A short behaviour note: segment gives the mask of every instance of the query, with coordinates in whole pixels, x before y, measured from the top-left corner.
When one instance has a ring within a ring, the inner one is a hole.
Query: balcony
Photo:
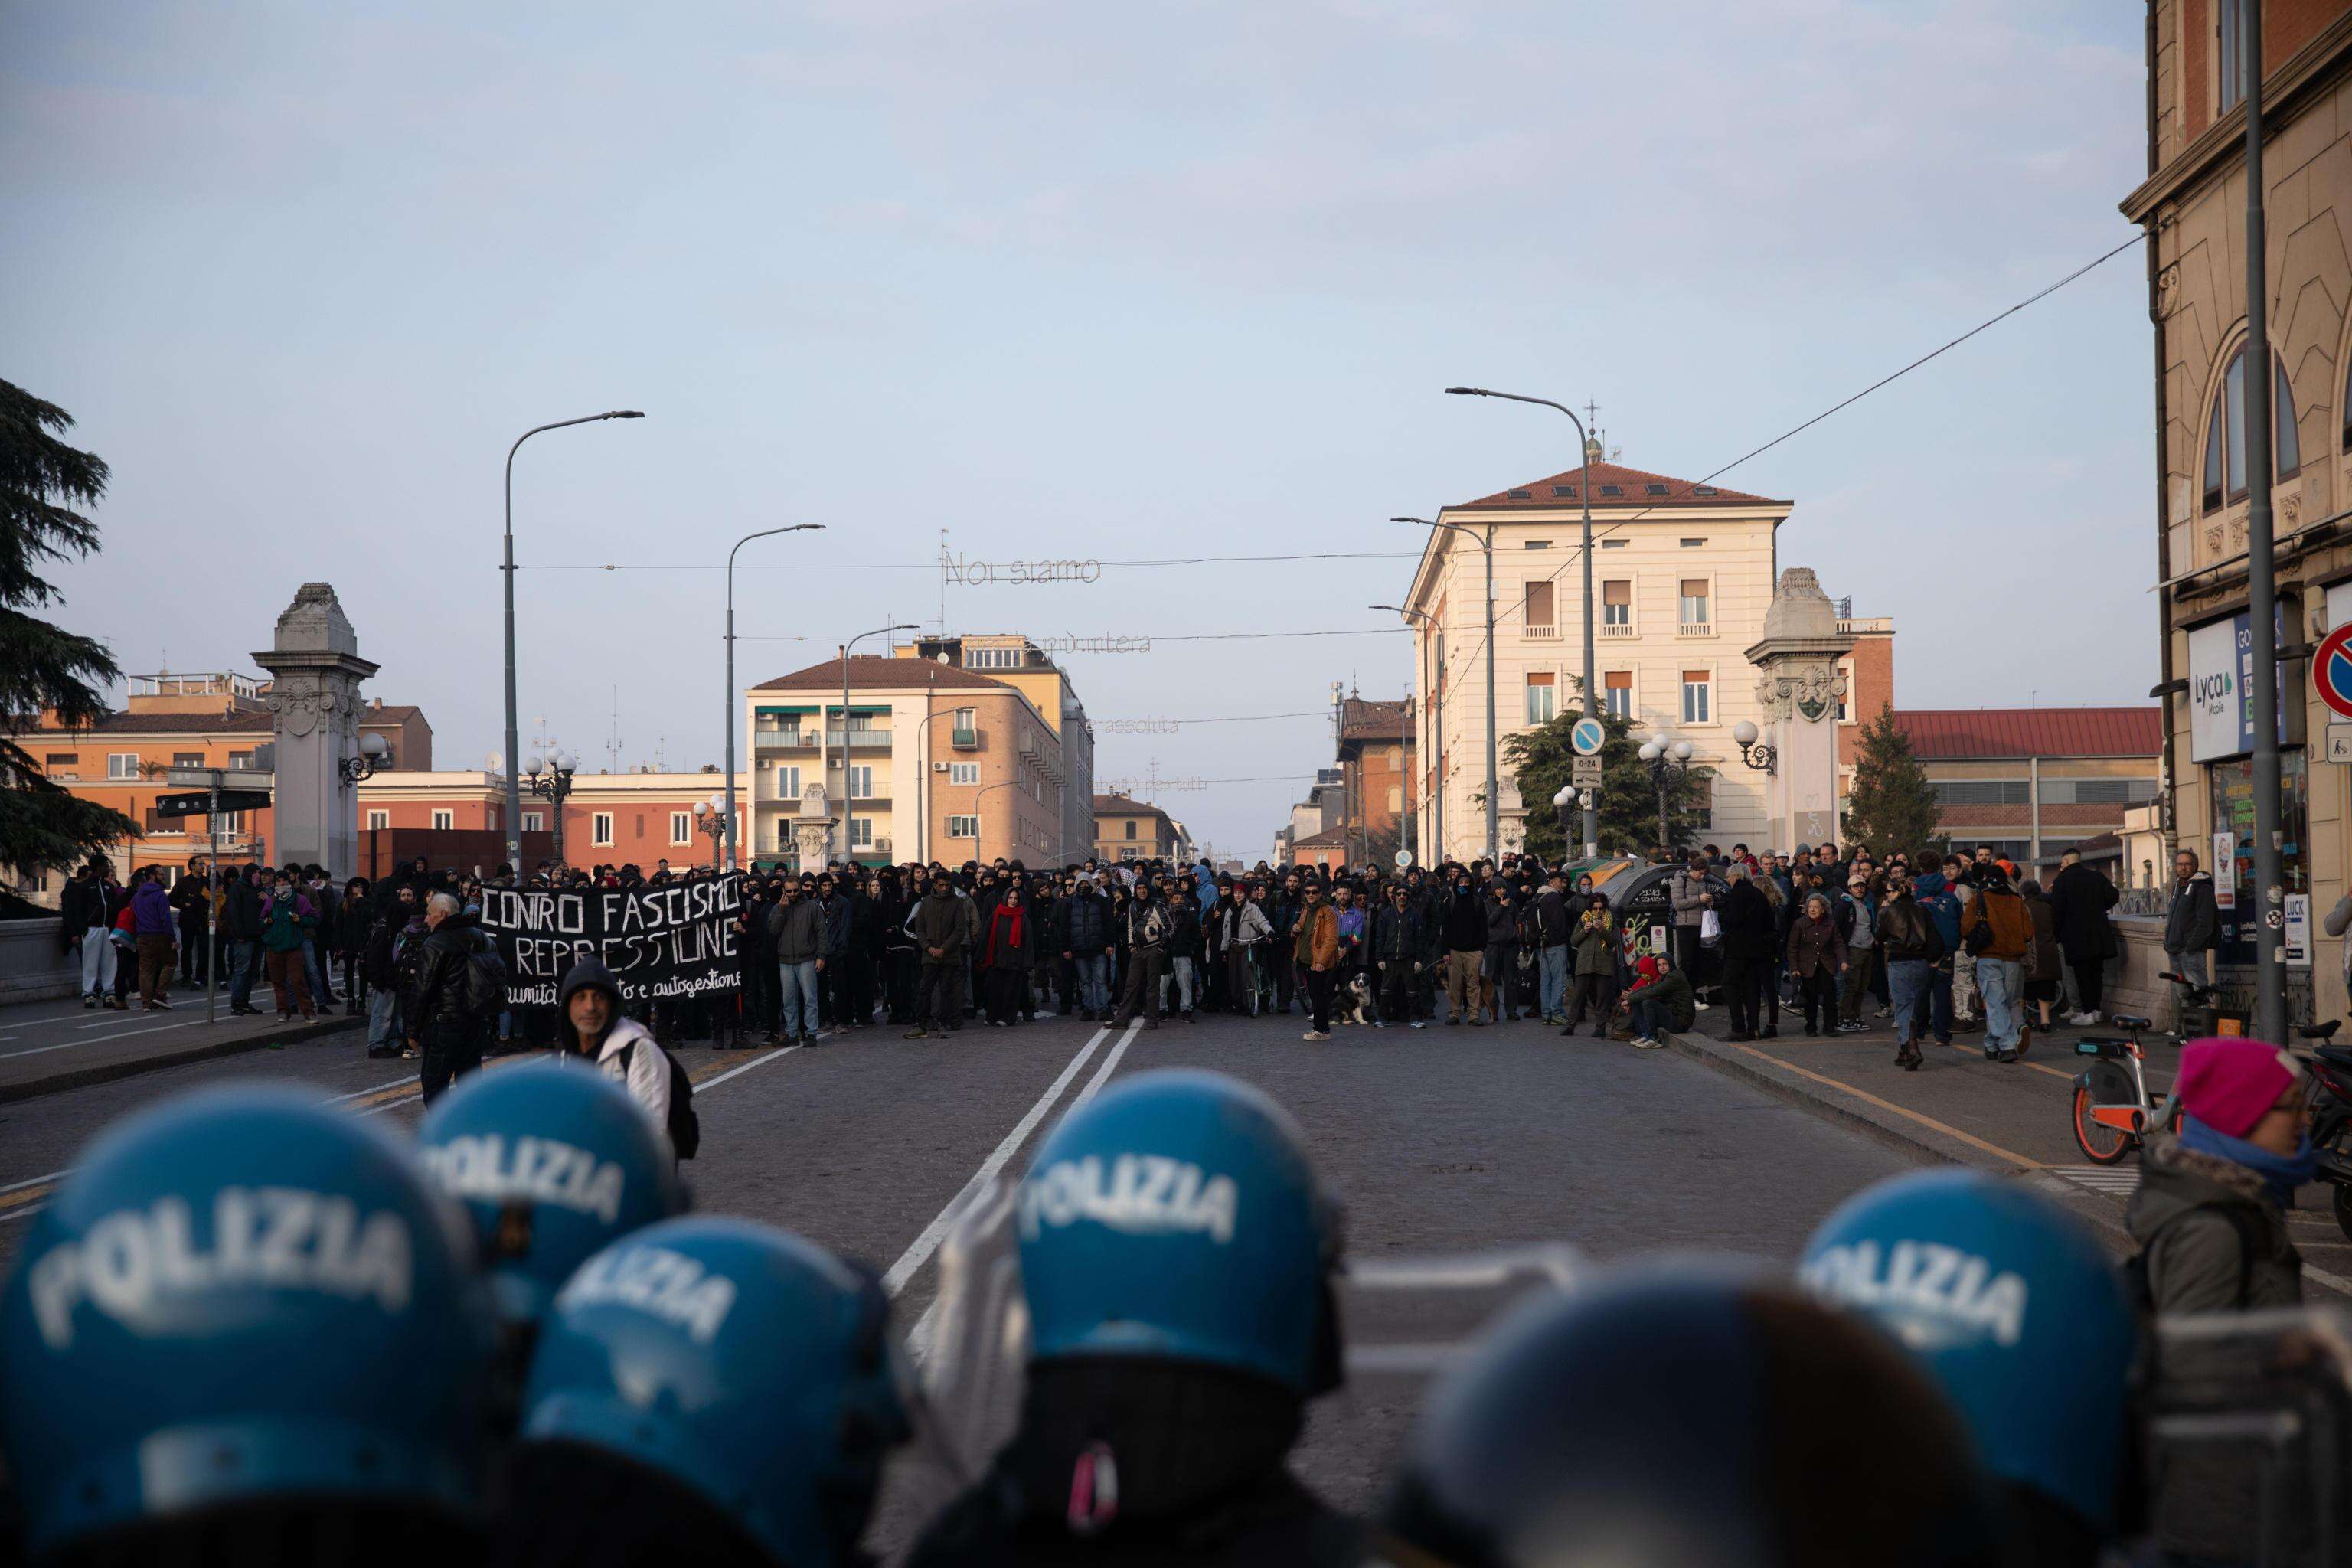
[[[1556,640],[1559,637],[1559,631],[1556,626],[1541,626],[1528,625],[1522,627],[1522,634],[1526,638],[1533,640]]]
[[[1684,621],[1677,626],[1677,636],[1686,638],[1709,637],[1715,635],[1711,621]]]
[[[961,751],[973,751],[979,748],[979,732],[976,729],[956,728],[950,731],[950,744],[953,749]]]
[[[754,745],[756,750],[815,751],[820,744],[816,731],[781,731],[754,733]],[[887,729],[847,731],[847,749],[851,751],[888,751],[892,742],[892,732]],[[844,747],[844,731],[835,728],[824,733],[824,743],[826,749],[838,753]]]
[[[1632,624],[1603,622],[1597,629],[1601,639],[1630,639],[1635,637],[1636,629]]]

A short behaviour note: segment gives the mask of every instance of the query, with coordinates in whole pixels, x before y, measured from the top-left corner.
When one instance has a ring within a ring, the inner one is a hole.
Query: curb
[[[364,1026],[367,1018],[338,1016],[298,1026],[53,1074],[45,1078],[0,1087],[0,1105],[17,1103],[58,1093],[120,1080],[153,1071],[205,1061],[260,1049],[299,1043]]]

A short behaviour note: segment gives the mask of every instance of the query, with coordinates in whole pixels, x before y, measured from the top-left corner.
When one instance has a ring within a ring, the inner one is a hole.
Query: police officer
[[[673,1220],[635,1232],[592,1258],[562,1289],[542,1329],[509,1477],[510,1505],[496,1556],[514,1568],[612,1568],[647,1563],[695,1564],[695,1568],[824,1568],[864,1561],[858,1552],[887,1452],[909,1436],[915,1397],[877,1281],[804,1240],[750,1221],[706,1216]]]
[[[1866,1326],[1727,1265],[1630,1267],[1570,1295],[1546,1294],[1520,1309],[1433,1391],[1412,1432],[1384,1512],[1390,1562],[1430,1568],[1540,1568],[1605,1563],[1613,1568],[1860,1568],[2000,1563],[1993,1509],[1959,1420],[1901,1351]]]
[[[493,1340],[488,1302],[457,1229],[408,1153],[377,1127],[287,1088],[234,1087],[174,1098],[103,1132],[36,1220],[0,1306],[0,1429],[30,1552],[55,1560],[96,1563],[449,1564],[477,1560],[482,1394]]]
[[[1329,1281],[1340,1249],[1338,1208],[1318,1188],[1295,1123],[1263,1093],[1219,1074],[1157,1070],[1120,1080],[1067,1117],[1041,1148],[1016,1196],[1020,1270],[1033,1331],[1028,1381],[1017,1429],[980,1483],[951,1503],[912,1549],[909,1564],[1089,1563],[1281,1564],[1287,1568],[1360,1562],[1360,1531],[1306,1490],[1286,1466],[1310,1399],[1339,1382],[1339,1337]]]
[[[1801,1278],[1822,1299],[1868,1315],[1911,1349],[1968,1422],[1983,1460],[2006,1495],[2021,1560],[2042,1568],[2088,1568],[2137,1510],[2137,1478],[2133,1474],[2129,1385],[2137,1353],[2138,1323],[2105,1249],[2084,1224],[2044,1197],[1987,1173],[1954,1169],[1892,1177],[1859,1194],[1825,1220],[1805,1248]]]

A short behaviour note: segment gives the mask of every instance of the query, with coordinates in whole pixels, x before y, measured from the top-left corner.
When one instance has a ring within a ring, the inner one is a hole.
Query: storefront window
[[[2221,909],[2221,937],[2216,955],[2219,963],[2245,965],[2255,963],[2255,920],[2259,918],[2259,896],[2253,884],[2254,807],[2251,758],[2210,763],[2208,767],[2214,840],[2205,847],[2184,842],[2215,875],[2217,899],[2225,887],[2234,890],[2233,906]],[[2280,759],[2282,787],[2282,869],[2285,893],[2308,895],[2310,889],[2307,837],[2308,795],[2305,754],[2300,748],[2281,750]],[[2219,862],[2222,835],[2229,835],[2235,848],[2227,876]]]

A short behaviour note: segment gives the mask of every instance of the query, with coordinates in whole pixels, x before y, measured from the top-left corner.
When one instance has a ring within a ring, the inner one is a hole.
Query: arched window
[[[1386,810],[1392,815],[1402,810],[1402,795],[1400,787],[1392,786],[1387,790]]]
[[[2204,467],[2203,509],[2209,511],[2246,498],[2248,490],[2243,409],[2246,353],[2242,346],[2232,356],[2210,406]],[[2274,381],[2273,398],[2274,478],[2283,479],[2300,470],[2299,447],[2293,399],[2280,357],[2272,354]]]

